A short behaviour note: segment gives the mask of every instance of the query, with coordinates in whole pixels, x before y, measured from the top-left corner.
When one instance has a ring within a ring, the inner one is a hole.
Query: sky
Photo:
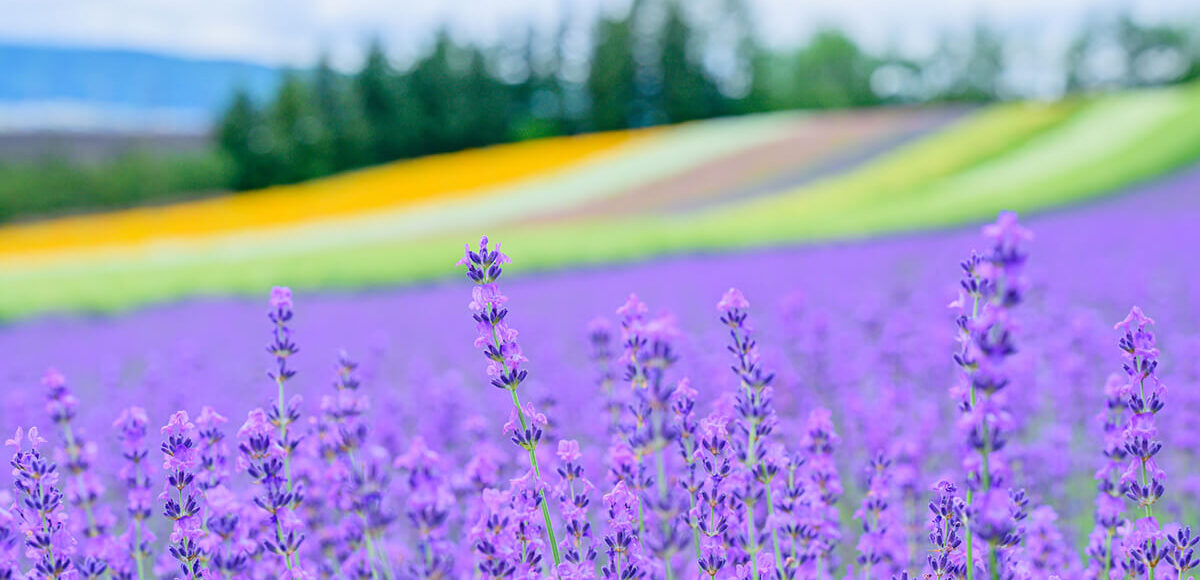
[[[564,17],[584,28],[600,10],[619,13],[629,0],[43,0],[0,0],[0,42],[134,49],[189,57],[227,59],[300,67],[311,65],[323,51],[331,54],[336,64],[349,69],[358,63],[367,39],[378,35],[401,60],[417,55],[439,25],[448,25],[459,38],[489,43],[522,37],[529,23],[549,31]],[[931,50],[940,30],[966,30],[977,20],[985,20],[1007,30],[1028,35],[1032,42],[1056,44],[1067,43],[1077,26],[1091,15],[1111,15],[1128,8],[1136,17],[1149,21],[1200,17],[1200,9],[1178,0],[747,0],[763,38],[773,47],[795,46],[821,25],[838,25],[868,47],[878,50],[896,48],[911,54]],[[700,11],[724,0],[686,0],[689,6]]]

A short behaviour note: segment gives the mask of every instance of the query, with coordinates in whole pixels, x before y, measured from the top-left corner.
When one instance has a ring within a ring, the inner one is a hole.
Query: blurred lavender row
[[[1034,239],[994,230],[989,240],[974,229],[867,242],[707,256],[503,279],[503,296],[493,293],[503,255],[473,247],[475,297],[458,281],[394,292],[272,296],[270,321],[257,301],[210,300],[153,308],[115,319],[44,319],[0,329],[3,426],[17,429],[13,521],[55,532],[43,541],[10,534],[0,545],[24,571],[44,562],[61,570],[36,571],[34,577],[416,577],[886,578],[907,572],[915,577],[1154,577],[1183,577],[1195,540],[1173,523],[1195,523],[1200,502],[1200,441],[1194,428],[1200,408],[1200,270],[1192,266],[1200,239],[1200,171],[1190,171],[1120,198],[1022,222]],[[986,281],[979,295],[997,307],[984,317],[963,303],[960,265],[976,249],[987,267],[966,277]],[[34,480],[65,494],[44,507],[20,502]],[[57,464],[55,476],[32,477],[48,463]],[[495,364],[488,374],[473,341]],[[1141,310],[1114,330],[1135,304]]]

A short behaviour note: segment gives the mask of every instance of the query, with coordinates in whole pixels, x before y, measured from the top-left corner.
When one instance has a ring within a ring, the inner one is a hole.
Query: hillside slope
[[[1058,103],[1007,103],[976,110],[901,109],[815,115],[777,114],[501,146],[398,163],[303,184],[226,198],[0,228],[0,316],[15,317],[57,310],[105,311],[190,296],[258,292],[279,282],[301,288],[353,288],[414,282],[447,276],[460,244],[486,231],[524,257],[516,270],[552,269],[673,254],[855,238],[946,227],[986,219],[1001,209],[1042,210],[1114,193],[1200,161],[1200,88],[1190,86],[1079,99]]]

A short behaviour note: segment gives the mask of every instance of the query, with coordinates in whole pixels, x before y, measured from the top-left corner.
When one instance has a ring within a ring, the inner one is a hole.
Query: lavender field
[[[208,300],[152,308],[119,318],[50,318],[0,329],[3,428],[13,432],[14,473],[1,504],[0,577],[225,578],[563,578],[1184,578],[1195,563],[1189,526],[1200,518],[1200,268],[1200,171],[1192,170],[1103,203],[993,226],[852,244],[688,257],[623,266],[521,276],[519,254],[496,283],[501,257],[490,252],[466,260],[476,279],[400,291],[292,296],[280,288],[260,301]]]

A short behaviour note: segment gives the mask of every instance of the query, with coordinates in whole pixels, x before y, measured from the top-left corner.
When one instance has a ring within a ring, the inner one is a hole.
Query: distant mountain
[[[0,130],[74,129],[91,130],[190,132],[206,129],[237,88],[243,88],[262,98],[271,93],[281,77],[281,69],[243,62],[192,59],[125,50],[49,47],[0,43]]]

